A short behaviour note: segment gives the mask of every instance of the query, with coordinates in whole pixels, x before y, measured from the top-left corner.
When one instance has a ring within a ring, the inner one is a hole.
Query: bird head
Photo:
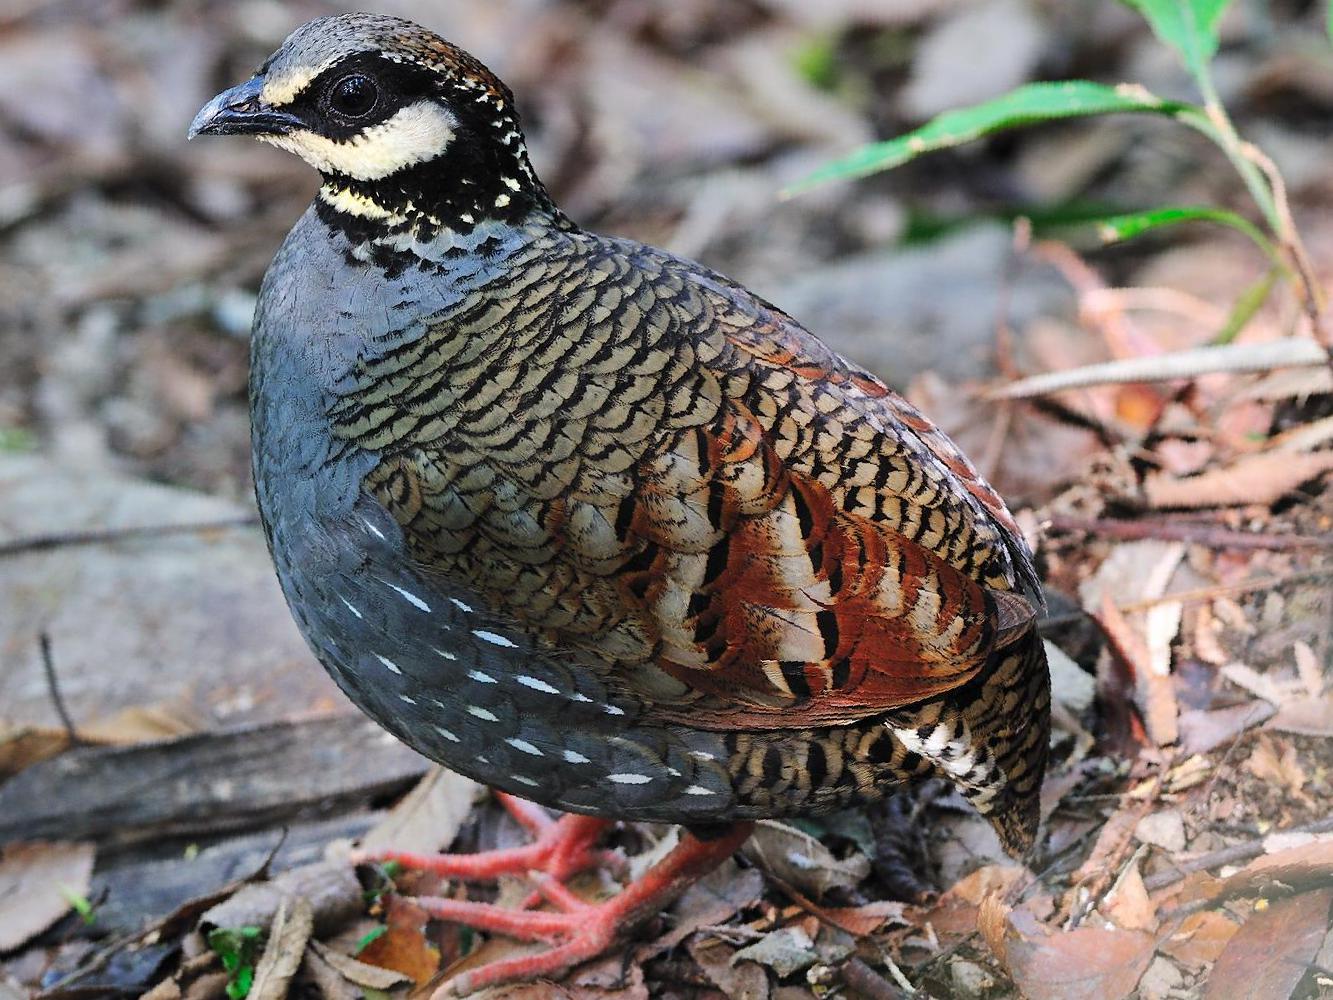
[[[532,168],[510,90],[476,58],[413,22],[389,16],[355,13],[315,19],[296,29],[250,79],[217,95],[200,110],[190,127],[189,136],[247,134],[297,154],[323,175],[320,197],[326,210],[366,219],[409,221],[431,220],[437,227],[469,229],[486,219],[517,221],[533,210],[555,211]]]

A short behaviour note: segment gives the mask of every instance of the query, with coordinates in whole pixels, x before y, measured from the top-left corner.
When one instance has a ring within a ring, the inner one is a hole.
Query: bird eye
[[[371,111],[375,105],[378,97],[378,90],[373,80],[361,74],[353,74],[341,79],[333,86],[329,99],[332,109],[345,116],[355,118],[363,117]]]

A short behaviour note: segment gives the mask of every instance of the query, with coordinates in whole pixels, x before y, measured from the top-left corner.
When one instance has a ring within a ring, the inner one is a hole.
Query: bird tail
[[[975,679],[938,700],[892,716],[888,723],[899,740],[909,749],[930,761],[939,775],[957,786],[965,798],[993,825],[1006,851],[1017,858],[1033,846],[1040,819],[1040,792],[1049,750],[1050,681],[1043,643],[1034,625],[996,651]]]

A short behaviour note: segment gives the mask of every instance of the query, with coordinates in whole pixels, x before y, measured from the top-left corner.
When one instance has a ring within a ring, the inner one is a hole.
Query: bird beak
[[[263,75],[256,75],[249,80],[217,95],[202,108],[192,122],[186,139],[192,139],[201,134],[220,135],[246,134],[259,136],[287,134],[304,124],[294,115],[267,105],[262,101]]]

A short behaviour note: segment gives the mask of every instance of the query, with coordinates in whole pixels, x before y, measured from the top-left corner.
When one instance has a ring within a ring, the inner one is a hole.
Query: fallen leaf
[[[1200,969],[1216,961],[1230,939],[1239,928],[1238,924],[1222,912],[1215,910],[1208,910],[1188,915],[1182,922],[1179,928],[1158,945],[1158,949],[1184,965],[1194,969]]]
[[[312,941],[303,958],[300,972],[304,978],[313,982],[322,1000],[359,1000],[363,995],[363,991],[349,981],[314,948],[319,943]]]
[[[1266,728],[1302,735],[1321,737],[1333,737],[1333,695],[1325,695],[1319,698],[1302,698],[1284,701],[1278,709],[1276,714],[1267,724]]]
[[[347,980],[357,985],[380,990],[386,990],[402,983],[411,981],[411,977],[399,971],[365,963],[328,947],[320,942],[313,941],[310,948],[325,962]]]
[[[979,908],[986,898],[993,896],[1002,898],[1025,874],[1025,869],[1016,865],[986,865],[969,874],[949,888],[921,918],[920,923],[929,923],[945,947],[971,935],[978,930]]]
[[[636,960],[641,963],[651,957],[675,946],[702,927],[723,924],[741,910],[759,902],[765,892],[763,874],[753,868],[741,869],[733,860],[729,860],[691,886],[671,908],[672,929],[636,952]]]
[[[1305,454],[1261,453],[1245,457],[1227,466],[1213,469],[1195,476],[1181,478],[1159,473],[1145,476],[1143,491],[1148,505],[1153,508],[1193,508],[1273,503],[1302,484],[1333,469],[1333,452],[1323,451]]]
[[[1309,965],[1322,945],[1328,926],[1330,906],[1333,902],[1333,888],[1325,888],[1273,902],[1255,911],[1230,939],[1211,971],[1204,995],[1205,1000],[1266,1000],[1289,997],[1308,971]]]
[[[424,932],[430,918],[426,911],[405,897],[391,896],[387,908],[387,930],[363,949],[357,957],[360,962],[401,973],[420,985],[435,977],[439,967],[440,953],[427,940]]]
[[[311,904],[298,896],[290,901],[284,900],[273,919],[265,949],[255,968],[254,977],[248,996],[249,1000],[285,1000],[292,979],[299,968],[313,930],[314,919]]]
[[[737,951],[730,960],[733,964],[748,961],[772,968],[781,979],[815,963],[820,957],[814,946],[813,940],[801,927],[793,925],[781,928],[767,934],[755,943]]]
[[[73,907],[73,901],[85,897],[89,889],[95,852],[92,844],[56,842],[10,843],[0,854],[0,953],[15,949],[51,926]]]
[[[707,941],[695,939],[688,946],[688,950],[710,981],[722,991],[729,1000],[767,1000],[770,994],[769,976],[760,965],[753,962],[736,960],[737,949],[717,940]]]
[[[1117,1000],[1132,994],[1154,955],[1154,937],[1146,932],[1083,927],[1068,931],[1049,932],[1032,914],[1020,908],[1009,911],[1001,921],[993,907],[987,914],[987,904],[983,904],[983,931],[989,944],[1027,1000]]]
[[[858,851],[843,859],[836,858],[818,839],[791,826],[772,820],[759,820],[753,834],[742,849],[742,853],[754,863],[788,884],[818,897],[834,887],[853,889],[868,876],[870,869],[870,860]]]
[[[451,844],[471,810],[475,799],[481,788],[476,782],[452,771],[436,766],[426,773],[414,787],[361,839],[360,848],[370,852],[387,849],[410,852],[430,852],[443,850]]]
[[[1169,852],[1175,853],[1184,849],[1186,841],[1183,818],[1178,809],[1166,809],[1145,816],[1139,820],[1134,829],[1135,836],[1140,842],[1161,848]]]
[[[1099,908],[1107,917],[1119,927],[1128,930],[1154,930],[1157,923],[1155,906],[1150,899],[1144,886],[1137,862],[1131,864]]]
[[[1316,655],[1309,645],[1303,641],[1298,641],[1293,644],[1293,654],[1298,674],[1305,686],[1308,694],[1311,698],[1318,698],[1322,695],[1325,684],[1325,679],[1319,665]]]
[[[1202,754],[1222,745],[1229,743],[1246,730],[1272,717],[1276,710],[1272,704],[1264,700],[1257,700],[1248,703],[1210,711],[1190,709],[1181,712],[1178,721],[1179,740],[1182,752],[1188,754]]]
[[[1295,746],[1284,741],[1278,742],[1265,734],[1261,734],[1253,751],[1245,763],[1245,768],[1262,781],[1285,789],[1293,795],[1304,800],[1308,798],[1303,790],[1308,778],[1298,761]]]

